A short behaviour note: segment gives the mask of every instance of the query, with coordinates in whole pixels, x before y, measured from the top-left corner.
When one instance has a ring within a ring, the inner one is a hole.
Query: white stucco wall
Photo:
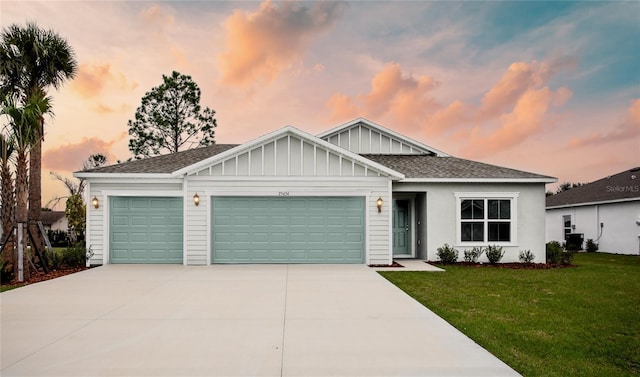
[[[575,228],[572,233],[584,233],[584,240],[592,239],[599,244],[599,251],[614,253],[636,255],[640,254],[640,227],[637,223],[640,219],[640,201],[627,202],[552,209],[546,211],[546,242],[554,240],[564,242],[563,223],[563,216],[570,215]]]
[[[523,250],[531,250],[536,256],[534,262],[540,263],[545,262],[545,187],[543,183],[518,184],[514,183],[495,184],[479,183],[394,183],[393,188],[394,192],[426,192],[426,220],[422,226],[426,228],[426,240],[421,241],[427,245],[423,250],[428,260],[437,261],[437,248],[447,243],[456,247],[459,251],[459,260],[462,260],[464,249],[471,249],[472,246],[457,242],[457,201],[454,192],[502,193],[517,193],[517,243],[503,248],[506,252],[501,262],[519,262],[519,252]],[[483,254],[481,261],[488,261]]]

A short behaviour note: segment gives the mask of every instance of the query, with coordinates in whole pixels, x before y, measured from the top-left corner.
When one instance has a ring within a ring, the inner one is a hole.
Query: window
[[[496,193],[482,197],[472,197],[484,195],[480,193],[456,193],[458,208],[458,243],[487,245],[488,244],[514,244],[516,241],[515,227],[516,221],[515,214],[517,193]]]
[[[572,226],[571,215],[564,215],[563,218],[563,223],[564,239],[566,242],[568,234],[571,234],[572,232]]]

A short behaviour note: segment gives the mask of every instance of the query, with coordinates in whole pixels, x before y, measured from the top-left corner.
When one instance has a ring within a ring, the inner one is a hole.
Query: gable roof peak
[[[430,154],[442,157],[449,157],[450,155],[444,152],[401,134],[363,117],[359,117],[346,123],[345,123],[317,135],[317,137],[325,140],[329,140],[334,136],[340,134],[358,126],[363,126],[381,134],[387,137],[398,141],[404,144],[409,145],[425,154]]]

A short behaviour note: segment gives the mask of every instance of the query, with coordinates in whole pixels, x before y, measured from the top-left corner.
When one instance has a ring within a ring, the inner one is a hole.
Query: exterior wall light
[[[193,199],[195,206],[199,206],[200,202],[200,198],[198,194],[196,193],[198,192],[196,192],[193,197]]]
[[[379,214],[381,211],[381,210],[383,203],[383,199],[380,197],[379,197],[376,202],[378,211]]]
[[[92,200],[92,204],[95,209],[98,209],[99,207],[99,201],[97,197],[95,195],[94,198]]]

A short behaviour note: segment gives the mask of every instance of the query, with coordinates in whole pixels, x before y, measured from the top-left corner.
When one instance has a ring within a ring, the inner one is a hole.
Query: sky
[[[58,90],[50,89],[55,115],[47,120],[43,153],[43,203],[65,194],[64,186],[49,175],[52,170],[70,178],[91,153],[104,153],[111,163],[131,157],[127,121],[133,118],[143,96],[174,70],[191,76],[202,91],[201,105],[216,110],[216,143],[243,143],[290,124],[314,135],[361,116],[454,156],[557,177],[560,182],[590,182],[640,165],[640,2],[634,1],[441,1],[265,2],[79,1],[1,1],[0,6],[0,26],[33,22],[64,37],[75,51],[79,67],[77,76]],[[547,190],[555,190],[557,184],[549,184]]]

